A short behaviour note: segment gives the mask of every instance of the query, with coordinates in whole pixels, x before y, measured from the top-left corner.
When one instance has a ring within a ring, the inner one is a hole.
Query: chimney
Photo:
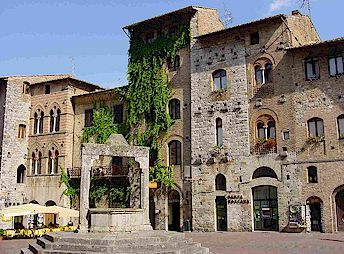
[[[299,10],[293,10],[292,13],[292,15],[297,16],[301,16],[302,15]]]

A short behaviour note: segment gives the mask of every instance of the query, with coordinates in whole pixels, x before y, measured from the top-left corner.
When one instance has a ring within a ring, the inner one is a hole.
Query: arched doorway
[[[259,186],[252,188],[253,200],[253,206],[254,228],[255,230],[278,231],[278,207],[277,188],[273,186],[265,185],[263,186]]]
[[[215,201],[216,205],[216,209],[217,227],[217,231],[227,231],[227,205],[226,198],[223,196],[217,196]]]
[[[344,232],[344,189],[343,189],[336,194],[335,199],[336,206],[337,224],[337,230],[340,231]]]
[[[310,218],[311,222],[311,231],[317,231],[321,232],[322,231],[322,227],[321,218],[322,218],[321,214],[322,200],[319,198],[314,196],[308,198],[306,204],[308,205],[309,209]]]
[[[169,192],[168,199],[168,230],[175,231],[179,231],[180,229],[180,196],[178,191],[174,190],[173,190]]]

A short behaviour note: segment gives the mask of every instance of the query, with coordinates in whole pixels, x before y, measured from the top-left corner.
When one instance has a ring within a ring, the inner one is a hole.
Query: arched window
[[[59,152],[53,148],[49,151],[49,159],[48,163],[49,173],[52,174],[57,174],[58,170],[58,160]]]
[[[212,75],[213,77],[214,91],[225,90],[227,89],[227,82],[226,71],[224,70],[216,70]]]
[[[221,190],[226,191],[226,177],[222,174],[218,174],[216,177],[215,182],[216,190]]]
[[[257,65],[256,67],[255,65],[255,76],[256,84],[258,84],[259,85],[264,83],[264,76],[263,71],[261,67],[262,66]]]
[[[51,109],[50,112],[50,132],[56,132],[60,130],[60,117],[61,113],[60,109],[56,109],[56,107],[53,108],[55,109]]]
[[[344,115],[340,115],[337,119],[338,129],[339,139],[344,139]]]
[[[308,125],[309,137],[323,137],[324,135],[324,127],[323,120],[319,118],[313,118],[309,120],[308,121]]]
[[[17,169],[17,183],[23,183],[24,181],[24,177],[25,171],[26,169],[24,165],[20,165]]]
[[[38,114],[39,113],[35,112],[34,117],[34,134],[38,134],[39,132],[39,119]]]
[[[256,169],[253,174],[252,179],[254,179],[262,177],[266,177],[273,178],[277,179],[277,176],[274,170],[268,167],[261,167],[257,169]]]
[[[173,99],[169,101],[169,114],[171,118],[175,120],[176,119],[180,119],[180,101],[177,99]]]
[[[270,63],[266,63],[265,66],[264,75],[265,79],[265,83],[273,82],[272,81],[272,64]]]
[[[307,169],[308,179],[308,183],[317,183],[318,181],[317,172],[317,168],[314,166],[309,166]]]
[[[32,153],[32,173],[33,175],[37,174],[37,162],[35,153]]]
[[[41,111],[39,121],[39,129],[38,133],[41,133],[39,134],[43,133],[43,127],[44,117],[44,113],[45,112]]]
[[[222,124],[222,120],[221,118],[217,118],[216,121],[216,142],[217,146],[222,146],[223,144],[223,135]]]
[[[274,119],[271,116],[267,115],[261,115],[257,120],[257,138],[262,139],[275,139],[276,137],[276,127]]]
[[[169,165],[181,165],[181,142],[175,140],[170,142],[169,143],[168,145],[169,149]]]
[[[38,165],[37,172],[40,176],[42,173],[42,154],[40,151],[38,154]]]

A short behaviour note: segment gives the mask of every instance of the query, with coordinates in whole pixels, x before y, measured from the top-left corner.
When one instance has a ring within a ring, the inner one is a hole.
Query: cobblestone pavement
[[[204,246],[210,248],[210,251],[215,254],[344,254],[344,233],[332,234],[323,234],[319,233],[305,234],[293,234],[269,232],[256,232],[252,233],[246,232],[231,233],[227,232],[222,233],[217,232],[213,233],[188,233],[187,236],[191,236],[195,242],[200,242]],[[30,242],[35,242],[35,240],[2,240],[0,243],[0,254],[19,254],[21,248],[27,247]]]
[[[215,232],[213,233],[191,233],[189,234],[195,242],[200,242],[204,246],[210,248],[211,253],[222,254],[344,254],[344,233],[332,234],[313,233],[309,234],[300,234],[269,232],[240,232],[236,233],[226,232]]]

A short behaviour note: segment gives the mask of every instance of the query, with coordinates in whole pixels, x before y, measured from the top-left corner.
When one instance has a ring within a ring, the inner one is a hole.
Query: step
[[[38,238],[37,240],[37,244],[41,246],[42,248],[46,250],[71,251],[88,252],[94,252],[105,253],[109,251],[110,246],[104,245],[92,245],[88,244],[72,243],[55,242],[51,242],[48,240],[44,238]]]

